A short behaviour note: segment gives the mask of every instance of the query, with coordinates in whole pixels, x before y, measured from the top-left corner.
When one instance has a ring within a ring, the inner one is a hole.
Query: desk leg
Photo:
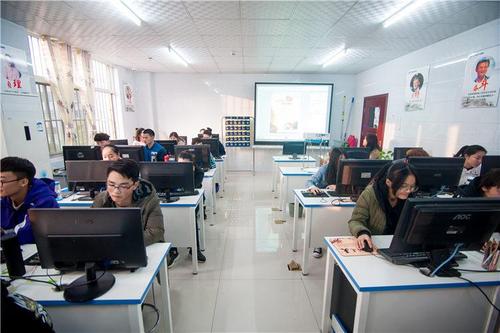
[[[366,322],[369,303],[370,293],[366,292],[358,292],[357,296],[354,323],[353,331],[362,333],[366,331]]]
[[[137,304],[133,305],[128,305],[128,316],[130,332],[144,332],[144,326],[142,312],[141,304]]]
[[[485,326],[485,331],[488,332],[494,332],[495,327],[498,320],[499,314],[493,307],[490,307],[488,318],[488,319]],[[498,307],[500,304],[500,289],[498,286],[495,291],[495,295],[492,299],[492,303],[496,305]]]
[[[302,273],[304,275],[308,275],[308,265],[310,253],[309,254],[310,248],[311,229],[312,215],[312,209],[310,208],[304,208],[305,215],[304,234],[303,262]]]
[[[189,209],[189,219],[191,222],[191,240],[192,256],[193,274],[197,274],[198,272],[198,263],[197,252],[198,248],[197,247],[196,237],[198,230],[197,232],[196,224],[195,207]],[[201,242],[201,232],[200,234],[200,244]],[[200,226],[200,232],[201,230],[201,224]]]
[[[276,190],[277,175],[278,167],[277,162],[273,163],[273,169],[272,186],[272,192],[275,192]],[[274,196],[275,198],[277,197],[275,196]]]
[[[293,228],[293,237],[292,250],[293,252],[297,252],[297,240],[298,236],[297,229],[297,224],[299,209],[299,201],[298,201],[296,196],[294,196],[294,209]]]
[[[160,266],[159,272],[160,274],[161,286],[160,284],[162,308],[161,318],[163,329],[163,331],[170,332],[168,333],[173,333],[173,326],[171,310],[170,294],[169,291],[170,291],[168,273],[167,267],[165,263],[166,257],[165,257]]]
[[[332,326],[332,322],[330,314],[331,308],[331,304],[333,284],[334,266],[335,262],[333,257],[331,253],[327,250],[328,255],[327,256],[326,268],[324,286],[322,314],[321,317],[321,333],[330,333]]]
[[[215,180],[212,180],[212,213],[215,214],[216,214],[216,185]]]
[[[201,213],[202,209],[200,209],[198,213],[200,215],[196,216],[195,214],[195,219],[197,218],[199,222],[199,229],[200,249],[201,251],[205,251],[205,235],[206,237],[205,230],[205,221]]]

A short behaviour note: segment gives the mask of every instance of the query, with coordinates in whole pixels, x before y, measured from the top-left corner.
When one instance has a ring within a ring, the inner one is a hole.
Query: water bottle
[[[151,162],[156,162],[157,160],[157,152],[151,152]]]
[[[164,157],[164,162],[168,162],[170,158],[170,155],[169,154],[165,154]]]
[[[61,190],[61,186],[59,181],[55,181],[55,189],[54,189],[57,194],[57,198],[58,200],[62,199]]]

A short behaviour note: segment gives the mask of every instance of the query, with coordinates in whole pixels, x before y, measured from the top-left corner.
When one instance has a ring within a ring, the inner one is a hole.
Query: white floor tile
[[[318,327],[315,319],[304,287],[301,281],[281,280],[222,280],[219,289],[212,332],[318,332]]]

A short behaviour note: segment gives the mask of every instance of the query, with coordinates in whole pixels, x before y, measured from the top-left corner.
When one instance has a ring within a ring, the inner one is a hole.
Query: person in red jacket
[[[34,238],[29,217],[27,213],[30,208],[58,208],[57,195],[54,190],[55,186],[54,180],[45,178],[35,178],[36,170],[34,166],[29,160],[17,157],[6,157],[1,159],[0,182],[1,210],[1,225],[2,233],[14,232],[17,234],[20,244],[34,243]]]

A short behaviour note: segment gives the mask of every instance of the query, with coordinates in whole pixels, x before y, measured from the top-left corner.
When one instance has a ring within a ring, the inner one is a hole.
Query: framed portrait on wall
[[[411,70],[407,74],[406,84],[405,89],[405,111],[420,111],[424,109],[429,76],[429,66],[425,66],[423,67]]]
[[[129,83],[125,83],[124,86],[124,96],[125,104],[124,102],[126,112],[133,112],[135,111],[134,104],[134,96],[132,87]]]
[[[495,47],[483,50],[468,57],[466,64],[464,78],[462,104],[462,108],[483,108],[496,107],[498,102],[500,75],[500,68],[495,64],[500,58],[500,46]]]

